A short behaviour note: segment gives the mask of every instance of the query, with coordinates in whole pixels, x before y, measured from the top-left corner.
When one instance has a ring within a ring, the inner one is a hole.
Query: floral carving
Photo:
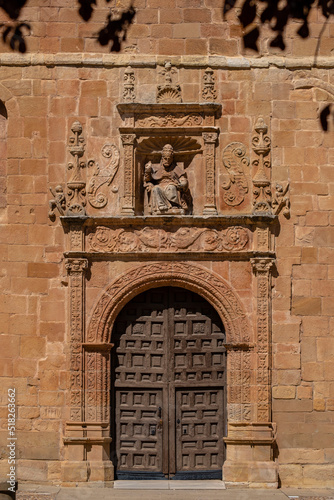
[[[111,229],[100,225],[96,230],[88,235],[88,242],[91,251],[100,252],[117,252],[121,253],[134,252],[198,252],[203,251],[207,252],[240,251],[246,249],[249,242],[249,233],[244,227],[231,227],[226,230],[219,230],[207,228],[196,228],[186,227],[180,228],[175,231],[146,227],[140,230]]]
[[[224,183],[222,186],[225,191],[223,198],[226,204],[230,206],[239,206],[244,200],[245,196],[248,191],[248,186],[246,177],[244,171],[249,165],[249,159],[246,155],[246,148],[241,142],[232,142],[224,149],[223,156],[223,162],[229,176],[228,182]]]
[[[112,183],[118,170],[120,156],[118,148],[113,144],[105,144],[101,151],[103,157],[109,160],[107,164],[100,167],[98,164],[93,161],[90,162],[90,166],[96,165],[96,168],[88,187],[88,201],[93,208],[102,208],[107,205],[108,200],[107,196],[99,191],[101,187],[105,184],[108,186]]]

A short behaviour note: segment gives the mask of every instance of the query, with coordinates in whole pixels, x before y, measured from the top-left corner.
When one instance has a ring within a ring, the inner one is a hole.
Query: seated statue
[[[155,165],[149,162],[145,165],[144,178],[144,186],[148,194],[148,198],[149,210],[151,214],[185,214],[189,212],[191,199],[188,187],[188,181],[186,172],[181,167],[177,165],[174,159],[174,153],[173,148],[170,144],[166,144],[162,150],[160,163]]]

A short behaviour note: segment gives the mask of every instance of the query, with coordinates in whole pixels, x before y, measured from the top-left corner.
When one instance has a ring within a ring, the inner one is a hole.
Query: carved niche
[[[126,215],[189,215],[194,213],[193,203],[196,187],[190,183],[188,172],[192,171],[194,158],[198,154],[202,155],[202,171],[199,176],[204,180],[203,186],[204,198],[201,208],[196,208],[198,214],[216,215],[215,156],[219,130],[215,125],[215,119],[219,116],[221,105],[213,103],[190,104],[166,101],[167,91],[172,85],[171,79],[172,67],[167,66],[164,71],[165,78],[169,78],[164,87],[164,101],[160,97],[157,104],[124,103],[117,106],[124,123],[119,129],[123,145],[123,198],[121,202],[121,214]]]

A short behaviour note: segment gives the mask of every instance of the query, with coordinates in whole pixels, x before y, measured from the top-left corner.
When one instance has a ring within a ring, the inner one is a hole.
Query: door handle
[[[158,417],[161,417],[162,415],[162,408],[160,407],[158,407],[157,413]]]

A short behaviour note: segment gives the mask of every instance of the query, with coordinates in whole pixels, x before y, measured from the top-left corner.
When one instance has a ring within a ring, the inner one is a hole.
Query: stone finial
[[[173,84],[172,75],[177,73],[176,67],[173,67],[170,61],[166,61],[164,67],[159,73],[164,76],[166,82],[162,85],[158,85],[157,90],[157,103],[178,103],[182,102],[181,92],[181,88],[179,84]]]
[[[135,92],[135,76],[134,71],[129,65],[125,70],[123,79],[124,83],[123,92],[123,97],[124,101],[129,102],[134,102],[136,97]]]
[[[204,74],[203,79],[203,83],[202,96],[204,100],[209,101],[213,101],[217,99],[217,92],[215,88],[215,78],[214,73],[212,69],[208,67],[205,71]]]

